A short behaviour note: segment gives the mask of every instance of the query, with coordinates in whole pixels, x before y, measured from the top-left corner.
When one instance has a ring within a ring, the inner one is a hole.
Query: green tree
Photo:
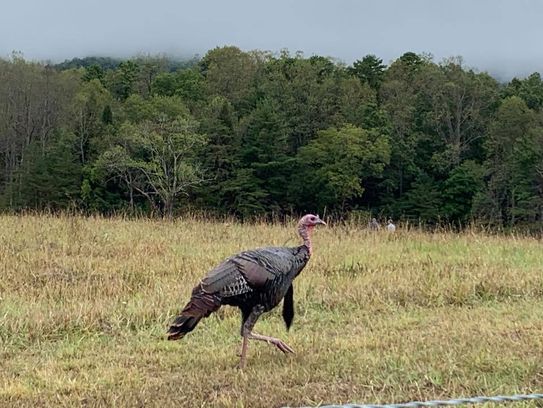
[[[166,57],[162,56],[157,56],[143,55],[138,57],[133,61],[137,67],[137,77],[135,80],[134,88],[138,90],[138,93],[144,97],[149,97],[153,92],[153,85],[155,80],[160,73],[166,72],[168,67],[168,61]]]
[[[181,97],[189,106],[195,106],[204,100],[205,95],[204,78],[202,74],[195,68],[191,68],[178,71],[174,73],[164,73],[158,74],[153,83],[153,90],[156,95],[167,96],[172,96],[176,95]]]
[[[453,169],[444,184],[443,193],[443,217],[460,225],[466,225],[472,216],[473,212],[473,205],[475,197],[483,191],[484,187],[484,170],[483,166],[469,159]]]
[[[338,122],[337,125],[348,123],[367,129],[380,128],[386,128],[389,124],[385,113],[378,102],[376,92],[367,85],[362,83],[354,78],[342,78],[337,90],[338,96],[338,108],[339,112],[334,115],[334,120]]]
[[[26,161],[26,155],[31,151],[27,149],[30,145],[39,146],[43,154],[53,140],[53,136],[57,130],[68,122],[71,102],[81,83],[80,78],[80,72],[74,71],[57,72],[52,67],[38,63],[25,61],[21,55],[13,54],[11,60],[5,61],[0,59],[0,165],[2,169],[0,173],[0,192],[8,206],[14,204],[13,197],[10,192],[18,191],[19,187],[14,185],[17,171]]]
[[[362,60],[356,60],[353,64],[353,66],[348,70],[363,83],[365,83],[375,90],[379,90],[381,84],[383,80],[386,66],[383,63],[382,59],[370,54],[362,58]]]
[[[514,148],[513,174],[512,181],[514,184],[514,206],[511,211],[512,216],[514,221],[541,228],[543,225],[543,127],[541,123],[537,123],[525,134],[523,138],[517,141]]]
[[[80,161],[84,165],[88,160],[89,142],[91,138],[95,138],[100,137],[105,127],[104,119],[111,120],[111,110],[110,105],[111,101],[111,97],[109,93],[102,85],[97,78],[83,84],[81,88],[74,98],[71,108],[73,123],[72,127],[76,136],[78,144]],[[109,107],[109,113],[106,111]]]
[[[243,217],[248,218],[265,214],[266,210],[264,202],[268,197],[261,180],[256,177],[252,168],[239,168],[235,170],[233,178],[224,182],[222,190],[225,197],[228,203],[228,207],[232,213]]]
[[[445,172],[460,164],[463,159],[472,158],[475,149],[485,134],[490,116],[493,111],[498,93],[498,83],[487,74],[477,74],[470,70],[466,71],[462,69],[460,60],[451,59],[446,61],[440,66],[428,64],[419,75],[419,85],[428,108],[424,121],[428,133],[436,133],[444,143],[443,150],[435,152],[434,157],[435,166]]]
[[[152,85],[153,93],[154,95],[165,96],[174,96],[178,87],[176,73],[166,72],[159,73],[154,79]]]
[[[444,218],[441,210],[443,206],[443,200],[439,183],[434,179],[425,173],[421,173],[414,181],[405,195],[398,203],[400,207],[404,217],[414,221],[433,224],[437,223]]]
[[[522,81],[514,77],[504,90],[504,97],[517,96],[523,99],[529,108],[538,111],[543,107],[543,81],[540,73],[536,72]]]
[[[236,171],[239,167],[241,146],[241,139],[237,131],[238,123],[233,107],[226,98],[217,95],[205,107],[200,120],[200,132],[207,135],[208,141],[203,150],[202,163],[211,182],[201,187],[198,194],[207,208],[226,210],[232,210],[239,207],[240,198],[236,196],[234,187],[230,181],[227,193],[225,183],[234,178]],[[242,179],[247,178],[242,175]]]
[[[178,98],[157,97],[141,103],[143,120],[134,123],[126,122],[120,129],[115,145],[104,153],[97,162],[98,166],[122,180],[130,190],[131,202],[133,198],[133,191],[137,191],[147,198],[152,206],[160,205],[164,215],[171,217],[178,199],[183,195],[187,195],[191,188],[204,182],[203,172],[198,157],[201,150],[206,142],[206,138],[197,132],[198,124],[188,115],[181,114],[187,109],[179,105]]]
[[[385,179],[382,185],[383,189],[382,194],[390,202],[397,198],[401,198],[410,183],[419,172],[416,162],[418,141],[422,138],[421,133],[417,131],[415,120],[416,116],[416,94],[412,83],[401,78],[396,79],[389,78],[383,85],[381,89],[382,106],[390,125],[390,138],[391,158],[390,165],[385,170]]]
[[[120,63],[117,69],[109,72],[106,78],[109,89],[116,99],[123,101],[127,99],[131,94],[135,92],[137,80],[140,73],[140,68],[136,62],[129,60],[127,60]]]
[[[422,125],[429,109],[423,100],[420,83],[421,79],[432,64],[430,60],[414,53],[408,52],[392,63],[385,73],[385,78],[380,88],[380,96],[381,108],[385,113],[389,128],[391,152],[390,166],[385,169],[383,180],[379,185],[380,189],[379,195],[387,210],[393,213],[402,213],[401,206],[404,196],[415,180],[423,174],[433,173],[430,164],[433,153],[441,148],[438,138],[428,133]]]
[[[82,77],[82,81],[89,82],[93,80],[97,80],[104,85],[105,83],[105,74],[103,68],[96,64],[93,64],[93,65],[86,67],[84,73]]]
[[[508,226],[515,224],[519,215],[519,200],[523,208],[521,214],[525,211],[526,205],[531,206],[533,204],[532,199],[537,198],[537,186],[535,186],[536,191],[532,190],[532,181],[537,178],[537,167],[539,160],[539,150],[534,143],[539,137],[540,133],[534,112],[528,108],[525,102],[518,97],[513,96],[505,99],[498,110],[496,118],[491,124],[486,142],[487,159],[485,163],[488,176],[488,181],[485,196],[478,198],[477,213],[489,221]],[[539,206],[533,207],[537,214]]]
[[[200,64],[201,72],[204,76],[208,95],[212,96],[219,95],[225,97],[239,112],[244,112],[251,107],[250,95],[253,91],[253,84],[258,68],[258,61],[254,55],[242,51],[238,48],[229,46],[210,50],[202,59]]]
[[[74,135],[63,131],[56,131],[44,152],[37,142],[30,144],[27,149],[27,158],[18,171],[18,184],[15,205],[20,208],[47,209],[60,210],[75,206],[79,200],[80,192],[82,168],[77,158],[76,139]]]
[[[362,196],[364,190],[363,181],[372,176],[379,176],[382,172],[389,159],[390,151],[387,137],[372,131],[368,131],[351,125],[347,125],[339,129],[332,128],[318,132],[317,137],[299,151],[297,158],[300,171],[293,186],[298,193],[299,207],[313,206],[321,210],[325,208],[340,210],[345,210],[351,199]]]
[[[242,137],[242,147],[240,153],[242,166],[250,168],[253,175],[257,180],[256,186],[264,189],[266,199],[263,203],[267,211],[280,212],[284,209],[286,198],[286,189],[292,169],[293,160],[287,155],[288,148],[286,120],[281,112],[277,103],[270,99],[264,99],[257,104],[255,109],[247,119],[245,133]]]
[[[343,106],[345,112],[342,112],[342,102],[348,103],[354,100],[348,96],[343,98],[342,92],[349,93],[348,87],[343,86],[344,82],[351,80],[343,68],[338,67],[326,58],[319,58],[305,59],[300,53],[293,57],[287,52],[283,52],[279,58],[270,58],[259,82],[256,92],[260,99],[266,98],[276,100],[287,121],[289,152],[294,155],[298,150],[316,136],[317,131],[333,126],[340,126],[345,123],[345,115],[361,114],[352,106]],[[361,91],[355,98],[365,92]]]
[[[155,96],[145,99],[139,95],[134,94],[127,98],[123,106],[122,118],[132,123],[140,123],[146,121],[157,121],[161,116],[165,116],[169,118],[182,117],[187,117],[191,115],[181,98],[175,96],[171,97]]]

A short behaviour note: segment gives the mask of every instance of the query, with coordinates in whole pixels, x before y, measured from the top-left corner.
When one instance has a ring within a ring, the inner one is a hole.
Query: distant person
[[[396,227],[393,223],[392,219],[389,219],[388,222],[387,227],[386,227],[388,232],[395,232],[396,228]]]
[[[372,219],[369,225],[369,229],[373,231],[376,231],[380,230],[380,226],[376,219],[377,218],[372,218]]]

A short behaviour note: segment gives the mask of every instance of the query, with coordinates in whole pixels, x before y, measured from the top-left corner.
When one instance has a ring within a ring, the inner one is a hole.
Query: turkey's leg
[[[246,356],[247,352],[248,340],[250,338],[252,329],[260,315],[263,313],[264,309],[262,306],[255,306],[250,313],[247,318],[243,321],[241,329],[241,334],[243,338],[242,345],[241,355],[239,367],[241,369],[245,368],[246,362]]]
[[[251,312],[242,325],[241,334],[243,338],[241,353],[240,366],[242,370],[245,366],[248,341],[250,339],[264,341],[275,346],[284,353],[294,353],[294,350],[288,345],[281,340],[277,338],[262,335],[251,332],[259,316],[263,313],[264,309],[262,306],[256,306]]]

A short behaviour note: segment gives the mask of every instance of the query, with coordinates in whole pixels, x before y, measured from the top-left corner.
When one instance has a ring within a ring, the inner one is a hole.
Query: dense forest
[[[543,83],[539,73],[504,83],[463,66],[459,57],[436,63],[428,56],[407,52],[387,66],[378,57],[368,54],[350,66],[325,57],[288,53],[244,52],[234,46],[211,49],[205,56],[180,63],[158,55],[121,60],[106,58],[77,59],[56,65],[28,61],[16,54],[0,63],[0,208],[5,211],[34,210],[74,210],[100,214],[128,213],[170,216],[188,211],[245,218],[294,214],[307,211],[339,215],[358,214],[388,217],[433,225],[444,223],[460,226],[473,222],[499,227],[526,227],[540,229],[543,225]]]

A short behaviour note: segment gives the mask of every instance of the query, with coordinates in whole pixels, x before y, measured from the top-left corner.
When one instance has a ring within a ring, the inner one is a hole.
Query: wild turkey
[[[253,327],[261,314],[275,308],[284,297],[283,310],[283,317],[288,331],[291,325],[294,315],[292,282],[307,264],[312,253],[311,234],[315,226],[320,224],[327,225],[317,215],[308,214],[301,218],[297,227],[298,232],[303,240],[303,245],[295,247],[267,247],[242,252],[227,259],[208,273],[193,290],[190,300],[168,329],[168,340],[178,340],[194,329],[201,319],[208,316],[222,305],[232,305],[241,309],[242,319],[241,334],[243,338],[241,351],[240,368],[245,367],[248,339],[265,341],[274,345],[284,353],[293,353],[293,349],[281,340],[276,338],[260,335],[252,332]]]
[[[388,232],[393,233],[396,231],[396,227],[393,223],[392,219],[389,219],[388,222],[387,227],[386,227]]]

